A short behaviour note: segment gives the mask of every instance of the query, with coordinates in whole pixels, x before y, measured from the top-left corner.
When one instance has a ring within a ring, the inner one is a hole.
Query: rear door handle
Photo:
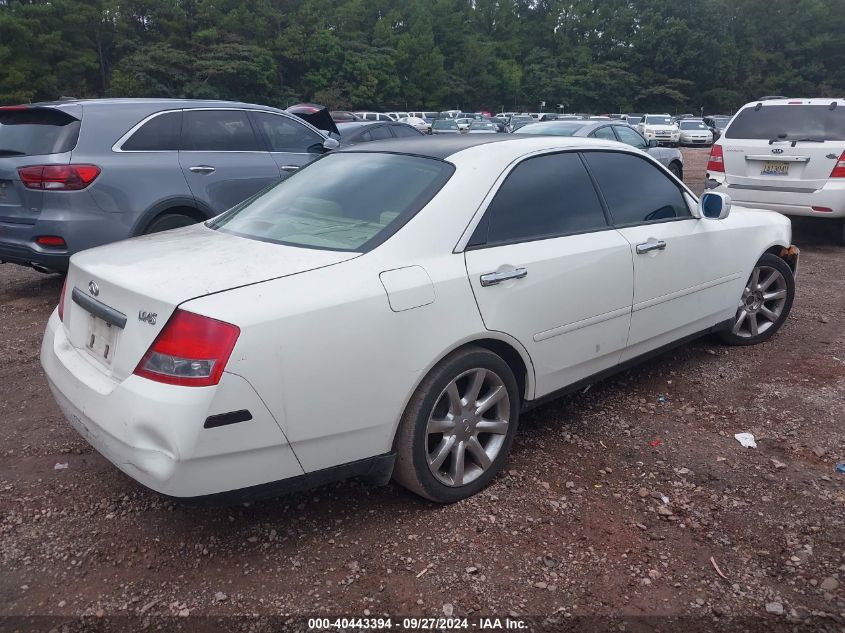
[[[294,172],[300,169],[300,166],[296,165],[284,165],[280,167],[281,172],[282,171],[289,172]]]
[[[645,254],[651,251],[658,250],[665,250],[667,245],[665,241],[661,240],[648,240],[650,241],[637,245],[636,248],[637,254]]]
[[[501,271],[484,274],[480,276],[480,282],[482,287],[486,287],[498,284],[504,281],[514,279],[521,279],[527,276],[528,272],[526,268],[518,268],[508,271]]]
[[[197,166],[193,166],[189,167],[189,171],[194,172],[192,173],[209,174],[215,172],[215,168],[211,166],[205,165],[199,165]]]

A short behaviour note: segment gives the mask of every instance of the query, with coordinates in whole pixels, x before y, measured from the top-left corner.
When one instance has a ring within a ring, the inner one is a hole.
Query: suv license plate
[[[788,175],[790,163],[781,161],[768,161],[763,164],[761,175],[786,176]]]

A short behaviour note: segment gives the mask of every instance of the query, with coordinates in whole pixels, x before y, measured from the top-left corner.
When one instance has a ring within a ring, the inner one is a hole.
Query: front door
[[[523,160],[508,175],[488,207],[465,252],[467,272],[483,321],[489,330],[505,332],[518,339],[530,355],[535,369],[537,398],[617,364],[626,342],[630,320],[633,280],[631,251],[626,240],[610,227],[595,190],[579,154],[570,152],[544,155]]]

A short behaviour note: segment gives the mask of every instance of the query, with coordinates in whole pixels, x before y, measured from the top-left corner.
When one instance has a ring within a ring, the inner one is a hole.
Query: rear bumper
[[[834,183],[817,190],[804,192],[770,188],[756,188],[727,184],[723,179],[708,174],[704,187],[709,191],[724,193],[730,196],[732,201],[738,205],[775,211],[786,215],[825,218],[845,218],[845,183]],[[828,209],[820,211],[816,209]]]
[[[41,212],[28,218],[4,219],[0,212],[0,260],[25,265],[36,265],[56,271],[67,271],[69,257],[77,252],[130,237],[133,229],[131,218],[125,213],[108,213],[100,210],[88,192],[54,193],[49,201],[45,195],[44,201],[50,203],[45,205]],[[40,247],[34,240],[39,236],[59,236],[65,240],[67,248]]]
[[[110,377],[91,359],[69,343],[55,311],[49,319],[41,349],[41,362],[47,376],[49,386],[61,410],[74,429],[115,466],[146,487],[173,497],[194,497],[218,494],[300,476],[303,472],[281,429],[247,381],[239,376],[226,373],[217,387],[195,388],[160,384],[133,375],[120,382]],[[204,429],[206,417],[243,409],[248,410],[253,418],[245,422]]]

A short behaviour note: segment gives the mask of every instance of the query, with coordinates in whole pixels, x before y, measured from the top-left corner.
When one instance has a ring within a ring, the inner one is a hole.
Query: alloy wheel
[[[490,468],[504,445],[510,422],[510,400],[507,389],[501,377],[489,369],[475,368],[462,373],[448,384],[438,398],[429,416],[426,428],[426,459],[431,472],[440,483],[451,487],[457,487],[469,484]]]
[[[764,333],[776,324],[780,318],[787,300],[788,293],[786,280],[781,272],[769,266],[756,266],[753,271],[744,290],[737,310],[735,322],[731,331],[736,335],[743,338],[755,337]]]

